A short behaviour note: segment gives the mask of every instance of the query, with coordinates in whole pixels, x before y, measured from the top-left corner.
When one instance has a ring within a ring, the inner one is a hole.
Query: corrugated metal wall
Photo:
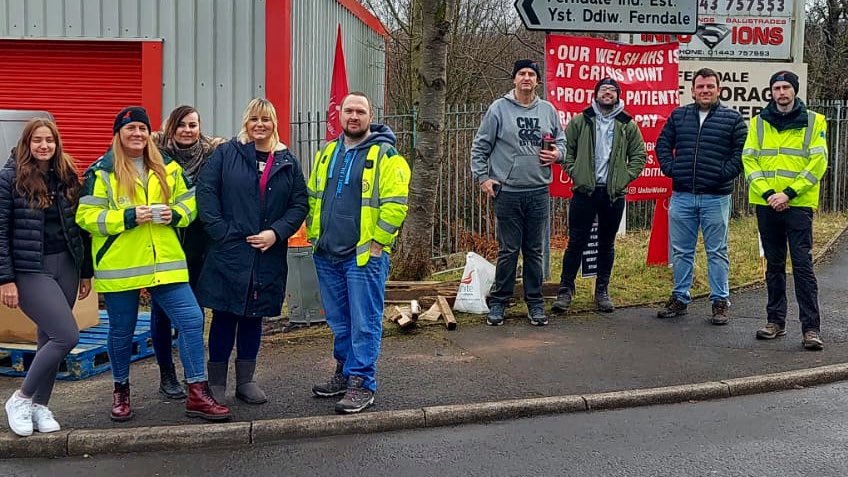
[[[297,114],[318,111],[326,112],[329,96],[335,50],[337,26],[341,25],[349,88],[367,93],[372,99],[376,108],[381,108],[384,103],[385,77],[385,43],[383,38],[363,23],[349,11],[335,1],[292,0],[293,59],[292,82],[292,121],[297,121]]]
[[[265,95],[265,0],[0,0],[0,38],[64,38],[73,39],[124,38],[163,38],[163,115],[179,104],[193,104],[200,110],[206,133],[229,137],[238,132],[243,109],[252,97]],[[332,71],[337,25],[341,22],[349,86],[369,94],[378,108],[383,106],[385,83],[385,43],[381,37],[335,0],[292,0],[292,120],[296,121],[298,112],[326,111]]]
[[[64,38],[73,39],[124,38],[163,38],[163,115],[179,104],[193,104],[200,110],[206,133],[229,137],[238,132],[244,107],[253,97],[265,95],[265,0],[0,0],[0,38]]]

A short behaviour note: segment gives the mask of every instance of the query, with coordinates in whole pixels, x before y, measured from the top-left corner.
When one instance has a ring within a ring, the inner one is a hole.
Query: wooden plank
[[[450,306],[447,301],[445,297],[440,296],[436,299],[445,322],[445,324],[448,330],[455,330],[457,327],[457,322]]]
[[[442,315],[441,313],[440,308],[438,301],[437,301],[425,312],[419,315],[419,320],[424,321],[437,322]]]

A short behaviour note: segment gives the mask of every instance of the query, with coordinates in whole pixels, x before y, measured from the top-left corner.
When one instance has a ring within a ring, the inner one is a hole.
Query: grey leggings
[[[79,337],[79,330],[71,310],[76,299],[79,282],[79,273],[69,252],[64,252],[44,256],[43,273],[16,273],[15,282],[18,289],[20,309],[37,325],[38,349],[22,386],[23,393],[28,396],[32,396],[34,403],[47,405],[53,388],[58,368],[65,357],[77,344]]]

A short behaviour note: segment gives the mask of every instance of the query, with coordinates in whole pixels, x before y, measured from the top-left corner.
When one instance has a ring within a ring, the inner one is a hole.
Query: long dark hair
[[[25,126],[15,149],[16,169],[16,190],[22,196],[28,199],[31,208],[45,209],[50,206],[52,202],[48,188],[47,177],[38,167],[38,160],[32,156],[30,143],[35,132],[38,128],[45,127],[50,130],[55,142],[55,152],[50,161],[55,172],[64,188],[64,194],[69,203],[75,204],[81,187],[77,173],[71,156],[64,152],[62,141],[55,123],[48,119],[36,118],[29,121]]]
[[[180,105],[171,112],[164,125],[163,131],[166,139],[172,139],[176,136],[176,132],[180,122],[186,115],[197,112],[199,120],[199,113],[193,106],[185,105]]]

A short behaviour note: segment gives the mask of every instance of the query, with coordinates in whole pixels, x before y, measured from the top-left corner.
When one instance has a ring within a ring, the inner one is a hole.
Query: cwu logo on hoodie
[[[518,129],[519,145],[522,146],[541,146],[541,135],[539,121],[539,117],[516,117],[516,124]]]

